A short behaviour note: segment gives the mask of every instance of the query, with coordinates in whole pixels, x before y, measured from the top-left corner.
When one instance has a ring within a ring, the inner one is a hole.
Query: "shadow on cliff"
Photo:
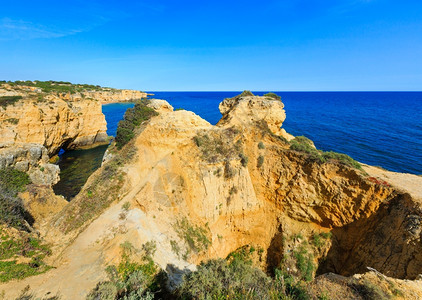
[[[421,242],[422,222],[422,211],[411,198],[410,194],[398,194],[389,201],[382,204],[376,213],[367,218],[362,218],[343,227],[333,229],[333,243],[326,257],[320,264],[316,274],[331,272],[346,276],[358,273],[363,273],[367,271],[367,267],[371,267],[388,276],[403,279],[415,279],[422,270],[422,246]]]

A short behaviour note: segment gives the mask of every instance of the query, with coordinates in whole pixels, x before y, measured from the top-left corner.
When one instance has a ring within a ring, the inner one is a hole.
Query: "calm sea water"
[[[318,148],[326,151],[330,150],[345,153],[361,162],[382,167],[392,171],[422,174],[422,92],[275,92],[281,96],[286,110],[287,118],[283,125],[286,131],[294,135],[304,135],[313,140]],[[165,99],[176,108],[183,108],[194,112],[213,124],[217,123],[221,116],[217,106],[222,99],[235,96],[240,92],[150,92],[155,94],[154,98]],[[261,92],[253,92],[258,95],[265,94]]]
[[[56,194],[63,195],[68,200],[70,200],[77,195],[91,174],[101,166],[103,156],[108,146],[106,145],[86,150],[62,151],[59,153],[60,159],[58,164],[60,168],[60,180],[53,188]],[[111,104],[103,105],[102,110],[106,118],[107,124],[107,134],[113,136],[117,135],[116,134],[118,123],[122,118],[127,108],[135,106],[133,103],[113,103]]]
[[[107,123],[107,134],[110,136],[115,136],[116,134],[118,123],[123,117],[124,114],[128,107],[129,108],[134,106],[134,104],[132,103],[110,103],[112,104],[107,104],[102,106],[102,111],[105,116]]]
[[[383,167],[389,170],[417,174],[422,174],[422,92],[275,92],[282,97],[285,107],[287,118],[283,125],[286,131],[294,135],[305,135],[314,141],[317,148],[327,151],[331,150],[348,154],[360,162]],[[54,188],[57,194],[63,194],[68,200],[76,195],[87,179],[100,165],[106,147],[99,147],[91,150],[70,151],[62,154],[59,164],[61,171],[61,180]],[[217,106],[224,98],[233,97],[240,92],[151,92],[155,94],[153,98],[165,99],[175,108],[183,108],[194,112],[212,124],[216,124],[221,117]],[[104,105],[103,109],[107,122],[107,134],[115,136],[118,123],[122,118],[127,108],[133,107],[133,103],[117,103]],[[253,92],[259,96],[264,92]]]

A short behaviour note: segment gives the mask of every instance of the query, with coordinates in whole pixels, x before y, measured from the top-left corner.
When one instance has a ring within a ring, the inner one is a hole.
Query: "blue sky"
[[[204,90],[238,90],[287,91],[422,90],[422,1],[357,0],[225,1],[98,1],[75,0],[71,1],[3,1],[0,12],[0,80],[59,80],[149,91]]]

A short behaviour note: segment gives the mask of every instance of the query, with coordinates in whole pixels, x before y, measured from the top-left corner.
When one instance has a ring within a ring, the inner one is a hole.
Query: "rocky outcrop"
[[[14,144],[33,143],[41,144],[47,148],[50,156],[57,153],[61,148],[70,149],[102,143],[106,143],[108,139],[106,132],[106,124],[105,117],[102,113],[100,102],[92,100],[81,100],[68,102],[51,96],[49,100],[39,102],[29,99],[24,99],[12,105],[9,105],[4,108],[0,107],[0,143],[10,145]]]
[[[284,105],[280,100],[269,97],[261,97],[247,94],[243,94],[232,98],[227,98],[222,101],[219,106],[219,109],[223,117],[216,126],[231,126],[254,127],[259,123],[263,121],[265,122],[272,133],[282,136],[288,140],[294,139],[294,137],[281,128],[282,124],[286,117]]]
[[[14,144],[13,147],[7,147],[7,145],[0,145],[0,169],[5,168],[14,168],[20,171],[28,173],[32,182],[37,185],[42,185],[51,186],[59,181],[59,166],[49,163],[49,158],[47,149],[41,145],[33,143],[34,144],[20,144],[18,145]]]

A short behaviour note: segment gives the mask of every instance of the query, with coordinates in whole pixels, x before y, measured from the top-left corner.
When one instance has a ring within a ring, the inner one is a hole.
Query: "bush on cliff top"
[[[280,100],[281,102],[281,96],[278,95],[274,93],[270,92],[271,93],[268,93],[262,96],[270,98],[277,100]]]
[[[6,82],[4,81],[0,83],[6,83],[12,86],[27,86],[39,88],[44,92],[48,93],[53,92],[66,93],[71,92],[69,93],[81,92],[89,90],[92,91],[96,91],[105,89],[98,85],[82,84],[73,84],[69,82],[59,81],[52,81],[54,80],[46,81],[37,81],[39,80],[33,81],[28,80],[26,81],[16,81],[14,82],[10,81]]]
[[[9,105],[11,105],[15,103],[24,97],[20,96],[1,96],[0,99],[0,107],[1,105],[4,109],[5,108]]]
[[[330,160],[334,160],[351,167],[362,170],[362,168],[360,164],[348,155],[331,151],[327,152],[322,151],[315,148],[313,142],[309,139],[304,136],[298,136],[290,142],[290,149],[295,151],[304,152],[308,154],[310,159],[318,162],[319,163],[324,163]]]
[[[123,120],[119,122],[115,139],[116,145],[119,150],[131,140],[135,135],[134,129],[143,122],[158,114],[155,110],[147,106],[148,102],[146,100],[142,100],[137,102],[133,108],[129,108],[126,112]]]

